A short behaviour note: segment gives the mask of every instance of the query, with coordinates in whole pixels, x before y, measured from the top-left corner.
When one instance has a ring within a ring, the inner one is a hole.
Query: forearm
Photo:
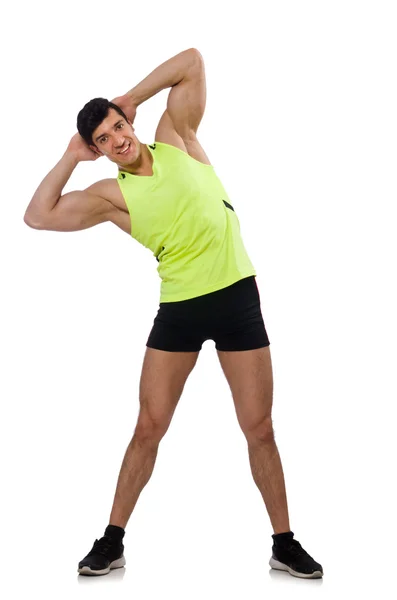
[[[70,178],[72,173],[79,162],[72,153],[66,151],[62,158],[43,180],[34,194],[26,210],[24,219],[26,223],[35,225],[42,217],[46,215],[54,208],[62,194],[63,189]]]
[[[133,105],[138,106],[162,90],[176,85],[182,81],[192,67],[198,64],[201,58],[199,53],[196,49],[192,48],[182,52],[163,63],[153,71],[135,87],[126,94],[131,98]]]

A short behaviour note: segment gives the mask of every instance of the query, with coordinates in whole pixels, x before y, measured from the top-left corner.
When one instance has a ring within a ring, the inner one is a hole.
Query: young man
[[[78,573],[97,575],[125,565],[123,539],[125,528],[141,492],[152,474],[160,441],[167,430],[187,379],[195,364],[203,342],[208,339],[214,340],[221,365],[231,389],[238,420],[247,441],[250,464],[254,480],[262,495],[274,530],[271,566],[299,577],[314,578],[323,576],[322,567],[310,557],[293,537],[290,527],[283,471],[274,437],[271,418],[273,382],[269,342],[262,316],[254,269],[242,242],[238,219],[228,196],[195,135],[204,112],[206,97],[205,73],[202,57],[196,49],[189,49],[166,61],[129,92],[110,103],[104,99],[92,99],[78,114],[78,133],[71,140],[63,157],[38,187],[26,211],[25,222],[33,228],[60,231],[77,231],[109,220],[151,250],[157,259],[161,285],[160,306],[147,342],[140,383],[140,410],[135,431],[122,463],[108,526],[103,537],[95,541],[93,548],[79,564]],[[141,144],[132,127],[137,107],[164,88],[170,88],[166,110],[159,121],[153,145]],[[118,166],[118,178],[101,180],[84,190],[61,194],[79,161],[94,160],[104,155]],[[249,168],[244,147],[236,140],[234,156],[243,168]]]

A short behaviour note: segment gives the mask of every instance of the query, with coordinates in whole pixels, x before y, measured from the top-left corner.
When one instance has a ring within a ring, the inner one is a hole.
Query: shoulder
[[[204,150],[198,141],[196,137],[189,141],[183,142],[183,147],[179,144],[174,144],[156,141],[153,145],[149,146],[153,149],[157,148],[156,149],[161,152],[170,153],[182,154],[187,157],[190,157],[206,165],[211,165],[210,161]]]
[[[96,182],[88,187],[87,191],[105,199],[110,201],[114,194],[119,188],[117,181],[117,179],[113,178],[107,178],[109,179],[104,179]]]
[[[120,187],[118,183],[117,178],[108,178],[96,182],[87,188],[87,191],[100,197],[109,202],[116,208],[122,210],[127,210],[127,209]]]
[[[155,136],[155,141],[178,149],[200,162],[209,165],[211,164],[209,159],[204,150],[200,144],[194,131],[190,131],[188,136],[182,138],[177,132],[167,109],[162,116],[158,125]]]

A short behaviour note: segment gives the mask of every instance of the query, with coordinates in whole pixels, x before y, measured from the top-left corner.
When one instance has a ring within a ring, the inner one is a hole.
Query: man
[[[92,550],[78,565],[79,574],[99,575],[125,565],[123,539],[125,528],[141,492],[152,474],[160,441],[167,430],[187,379],[195,364],[203,342],[208,339],[214,340],[221,365],[231,389],[238,420],[246,439],[253,478],[263,497],[274,532],[270,566],[299,577],[315,578],[323,576],[322,567],[305,552],[290,530],[283,471],[274,437],[271,418],[273,381],[269,342],[262,316],[254,269],[242,242],[237,215],[196,135],[205,108],[206,88],[203,60],[197,49],[188,49],[165,62],[129,92],[110,103],[104,99],[93,99],[78,113],[78,133],[71,140],[63,157],[38,187],[26,211],[25,222],[33,228],[60,231],[76,231],[109,221],[150,249],[157,259],[161,285],[160,306],[147,342],[140,383],[140,410],[135,431],[122,463],[108,526],[103,537],[95,541]],[[142,144],[136,137],[132,123],[139,105],[166,87],[170,89],[166,110],[159,121],[153,145]],[[84,190],[61,194],[79,161],[94,160],[104,155],[118,166],[118,178],[101,180]],[[246,151],[240,140],[236,140],[235,156],[243,169],[250,168]]]

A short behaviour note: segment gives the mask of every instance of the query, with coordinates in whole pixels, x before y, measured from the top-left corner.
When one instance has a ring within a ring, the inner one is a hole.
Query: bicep
[[[62,231],[66,232],[82,230],[110,220],[112,216],[112,212],[116,209],[110,202],[94,193],[91,189],[95,189],[93,185],[85,190],[69,192],[60,197],[59,201],[48,215],[40,228],[55,231]]]
[[[183,78],[177,85],[173,86],[169,94],[167,104],[167,110],[176,131],[179,136],[184,140],[188,139],[195,135],[204,113],[206,101],[206,88],[204,62],[200,53],[195,49],[194,59],[186,74]]]
[[[184,141],[176,131],[172,120],[167,110],[163,114],[158,124],[155,136],[155,141],[165,143],[176,147],[185,152],[187,151]]]
[[[185,152],[195,159],[205,164],[210,165],[210,161],[194,133],[184,139],[177,133],[167,110],[166,110],[162,116],[156,131],[155,141],[165,143],[175,147]]]

